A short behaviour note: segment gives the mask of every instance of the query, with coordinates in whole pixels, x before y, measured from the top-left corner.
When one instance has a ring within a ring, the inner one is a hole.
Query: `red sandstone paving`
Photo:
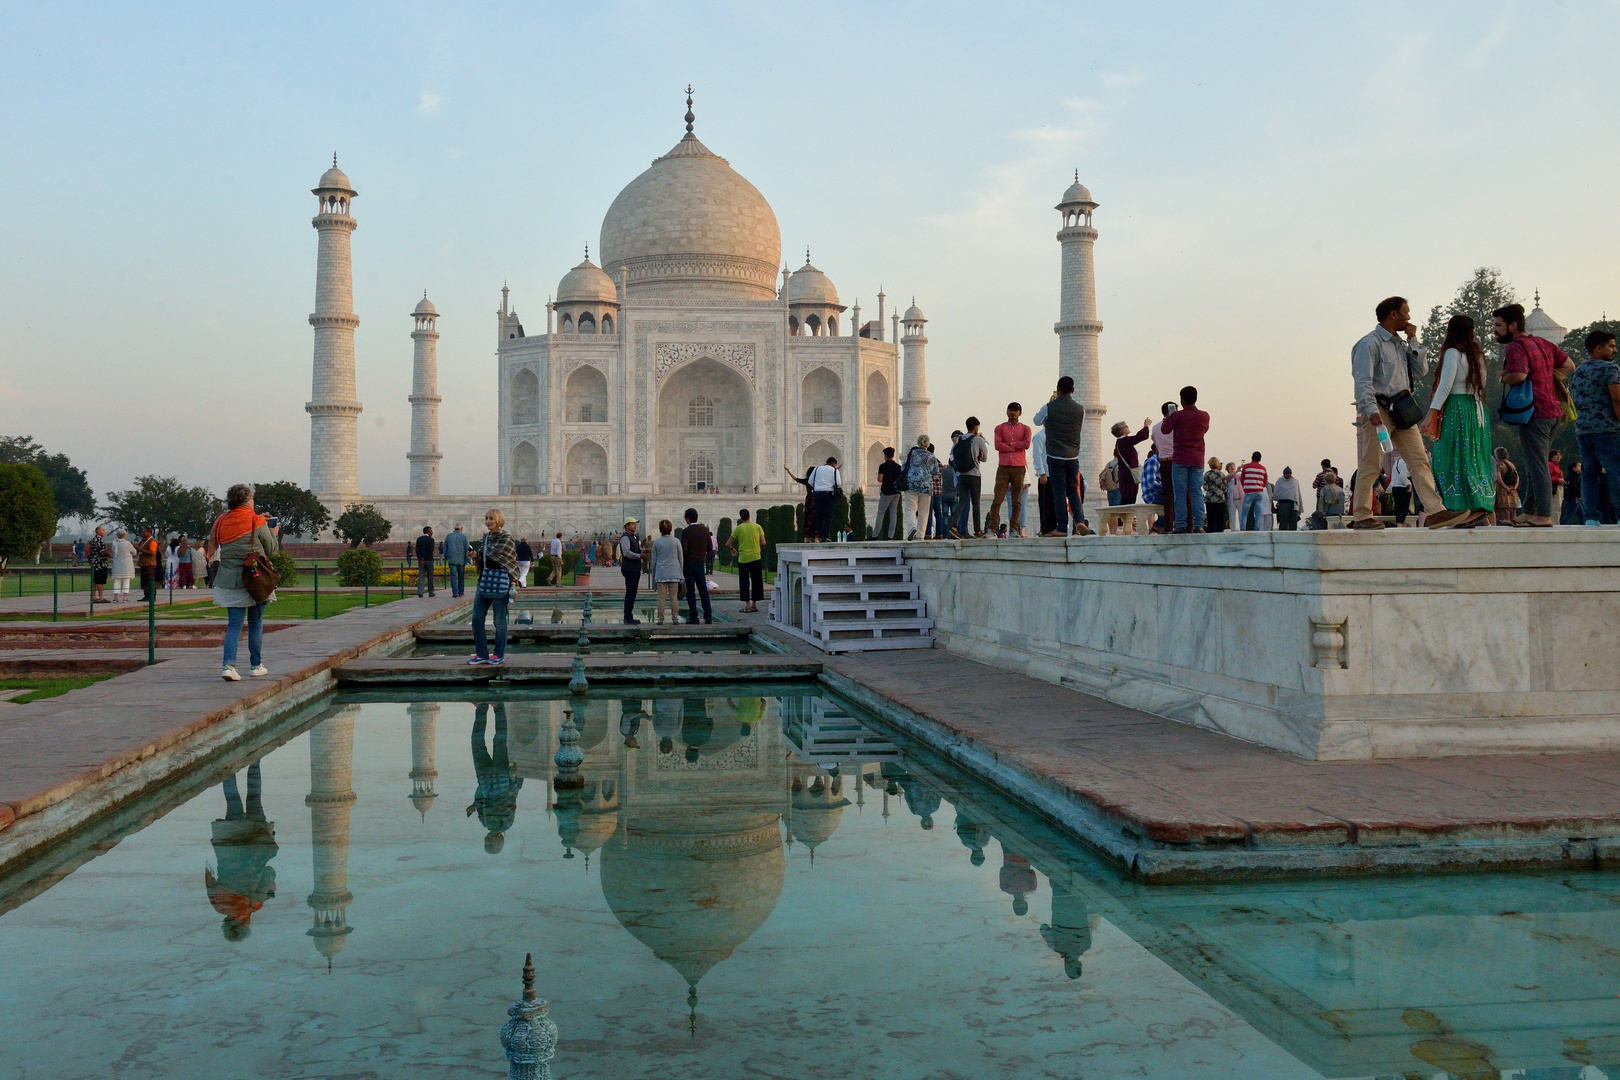
[[[1514,755],[1351,762],[1312,762],[1124,707],[1063,687],[935,650],[825,656],[824,664],[1121,818],[1155,839],[1198,841],[1291,834],[1291,842],[1339,842],[1354,829],[1364,843],[1392,833],[1443,832],[1464,826],[1579,826],[1594,819],[1620,819],[1620,754]],[[822,655],[781,636],[796,651]]]

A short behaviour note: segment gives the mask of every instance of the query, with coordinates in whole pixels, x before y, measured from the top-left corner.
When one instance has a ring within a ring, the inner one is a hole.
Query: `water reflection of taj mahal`
[[[934,829],[942,797],[903,760],[900,749],[823,696],[784,697],[519,700],[476,706],[470,746],[479,785],[467,812],[486,828],[485,851],[502,858],[505,833],[537,818],[540,803],[530,795],[519,809],[521,789],[542,790],[567,859],[596,860],[604,899],[619,924],[687,983],[689,1006],[695,1009],[699,982],[761,928],[782,897],[786,857],[796,844],[814,853],[837,834],[845,809],[873,803],[886,819],[903,805],[922,829]],[[313,940],[319,953],[331,960],[350,934],[346,872],[355,710],[347,704],[311,732],[311,812],[315,875]],[[1039,931],[1073,978],[1091,935],[1083,905],[1060,886],[1071,870],[1041,865],[1054,882],[1053,921]],[[410,801],[424,818],[435,803],[438,703],[409,704],[411,738]],[[1028,912],[1027,896],[1037,890],[1036,854],[998,835],[1004,855],[999,882],[1018,916]],[[552,782],[565,709],[572,709],[580,735],[583,787],[556,789]],[[959,804],[954,829],[975,865],[981,865],[992,833]]]

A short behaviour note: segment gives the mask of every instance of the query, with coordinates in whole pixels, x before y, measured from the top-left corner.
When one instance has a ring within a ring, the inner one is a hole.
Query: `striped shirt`
[[[1246,494],[1259,492],[1264,490],[1268,479],[1267,469],[1261,463],[1252,461],[1240,467],[1238,471],[1238,475],[1242,490]]]

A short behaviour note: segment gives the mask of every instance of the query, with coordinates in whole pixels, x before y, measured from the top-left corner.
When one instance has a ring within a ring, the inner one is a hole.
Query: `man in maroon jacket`
[[[1174,437],[1171,467],[1174,478],[1174,499],[1173,514],[1176,533],[1205,532],[1205,505],[1202,493],[1202,482],[1205,452],[1205,435],[1209,429],[1210,414],[1196,408],[1198,393],[1195,387],[1187,386],[1180,390],[1180,409],[1169,413],[1162,422],[1162,430]]]

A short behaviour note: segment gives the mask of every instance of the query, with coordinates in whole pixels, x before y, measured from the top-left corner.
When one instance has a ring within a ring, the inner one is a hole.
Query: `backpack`
[[[977,464],[973,448],[977,436],[971,435],[966,435],[953,446],[951,454],[951,462],[953,467],[959,475],[970,473],[975,469]]]
[[[1119,489],[1118,474],[1119,461],[1116,457],[1100,472],[1098,480],[1100,489],[1105,492],[1111,492]]]
[[[1526,425],[1533,419],[1535,406],[1533,389],[1530,379],[1526,379],[1510,386],[1505,390],[1499,410],[1499,414],[1503,423],[1511,425]]]
[[[927,492],[932,490],[932,482],[927,473],[926,461],[931,455],[924,449],[914,447],[908,454],[904,475],[905,489],[914,492]]]

